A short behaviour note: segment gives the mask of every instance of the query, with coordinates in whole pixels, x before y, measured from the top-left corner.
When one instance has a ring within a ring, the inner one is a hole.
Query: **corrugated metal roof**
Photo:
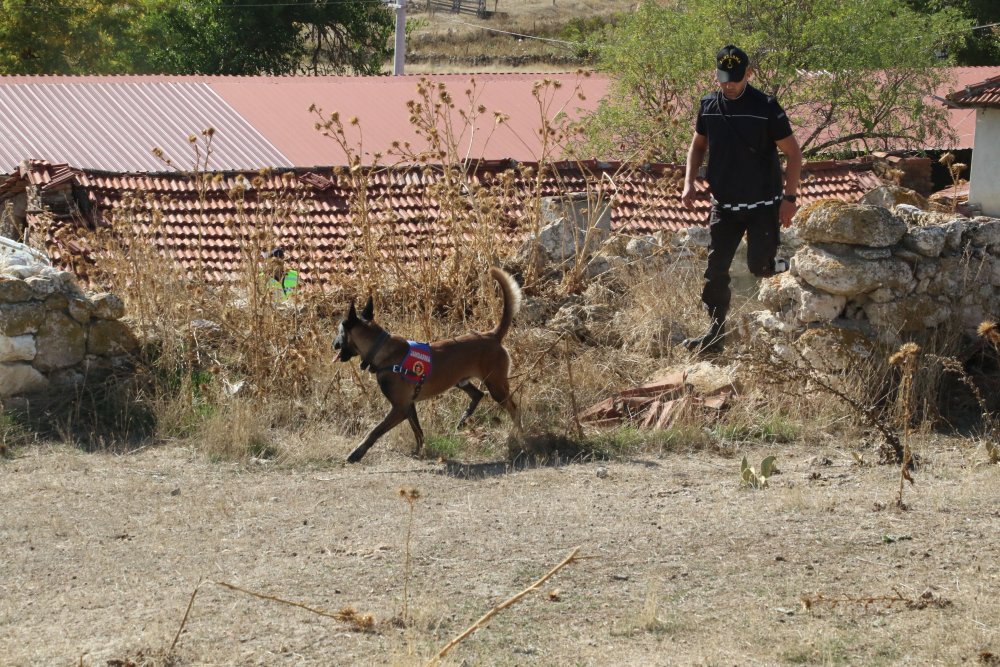
[[[86,197],[92,220],[70,210],[27,213],[27,222],[58,266],[87,273],[87,226],[106,223],[123,210],[134,233],[191,272],[215,283],[230,280],[243,264],[244,242],[251,229],[273,233],[307,282],[315,285],[332,284],[337,276],[357,270],[362,223],[351,203],[357,194],[353,182],[337,169],[297,170],[282,173],[206,174],[203,181],[184,174],[114,174],[34,161],[0,183],[0,203],[31,185],[47,190],[74,185],[73,197]],[[706,183],[698,179],[695,205],[689,209],[680,202],[685,168],[678,165],[647,165],[643,169],[615,163],[556,163],[547,168],[539,184],[534,177],[538,165],[501,161],[480,164],[465,176],[468,223],[490,229],[498,246],[512,251],[529,231],[526,221],[538,195],[548,197],[573,192],[603,193],[611,201],[611,224],[613,231],[632,236],[705,225],[710,207]],[[453,251],[454,229],[437,200],[446,189],[440,168],[422,167],[367,170],[365,195],[369,221],[384,258],[405,263],[418,262],[434,252],[439,259]],[[803,204],[828,197],[853,202],[881,183],[868,162],[827,162],[805,164],[799,196]],[[502,215],[475,213],[477,205]],[[239,183],[244,186],[236,196],[232,191]]]
[[[1000,108],[1000,74],[977,83],[966,84],[964,88],[948,95],[949,100],[963,107],[970,108],[985,107]]]
[[[287,158],[206,83],[178,80],[161,80],[108,77],[93,82],[67,77],[39,77],[23,82],[24,77],[0,78],[0,115],[3,131],[0,139],[0,171],[15,166],[25,159],[38,159],[75,164],[88,168],[116,171],[161,171],[170,168],[152,152],[157,147],[182,170],[195,166],[195,153],[187,138],[192,135],[200,138],[203,130],[213,127],[216,131],[209,156],[202,155],[202,169],[253,169],[269,166],[292,166]]]

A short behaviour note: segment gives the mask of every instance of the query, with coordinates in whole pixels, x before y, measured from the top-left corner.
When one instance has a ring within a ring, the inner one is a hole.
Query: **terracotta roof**
[[[950,150],[972,149],[974,145],[976,120],[975,109],[963,106],[959,108],[949,108],[950,125],[955,135],[955,141],[942,146],[928,146],[932,149],[936,148]],[[1000,77],[1000,66],[979,66],[975,67],[960,67],[950,68],[951,77],[936,94],[936,99],[951,99],[951,91],[962,90],[986,79]]]
[[[1000,108],[1000,74],[977,83],[965,85],[963,89],[953,92],[947,96],[947,99],[960,106],[966,108],[987,107]]]
[[[11,170],[27,158],[113,171],[164,171],[164,163],[150,149],[160,147],[179,168],[192,168],[196,155],[186,139],[210,127],[216,129],[211,154],[200,169],[231,170],[342,165],[349,163],[339,144],[322,136],[316,128],[319,117],[309,109],[315,104],[326,115],[337,111],[344,122],[348,143],[355,151],[360,144],[364,162],[371,165],[375,151],[385,153],[394,141],[409,142],[418,150],[425,145],[411,125],[407,102],[421,100],[417,89],[423,79],[445,86],[453,101],[448,123],[453,130],[459,151],[478,159],[513,159],[532,162],[543,158],[538,135],[543,116],[551,121],[558,113],[576,118],[582,110],[593,110],[606,92],[610,81],[605,76],[584,74],[484,73],[381,77],[322,76],[312,77],[155,76],[0,76],[0,116],[4,130],[0,135],[0,173]],[[493,112],[504,112],[508,120],[496,125]],[[359,118],[359,126],[348,124],[351,117]],[[486,114],[476,115],[479,105],[486,108]],[[536,82],[553,82],[537,90]]]
[[[31,186],[39,187],[46,212],[29,209],[27,223],[33,234],[40,234],[53,262],[84,273],[88,229],[108,224],[117,213],[129,212],[131,229],[194,274],[203,266],[206,280],[216,282],[229,280],[242,264],[241,249],[247,236],[262,229],[273,234],[306,283],[329,284],[339,274],[357,270],[360,259],[354,245],[363,232],[351,205],[355,193],[343,170],[295,170],[266,172],[216,172],[194,177],[177,173],[141,174],[87,170],[35,161],[0,183],[0,204]],[[606,194],[612,201],[612,230],[627,235],[642,235],[706,224],[709,205],[704,181],[697,184],[701,196],[692,210],[680,204],[684,168],[671,165],[656,165],[639,168],[607,163],[556,163],[542,177],[541,197],[587,191]],[[370,218],[382,258],[414,263],[431,254],[448,254],[454,239],[440,201],[444,181],[440,167],[364,170]],[[494,239],[512,251],[527,233],[521,225],[533,208],[536,163],[484,162],[469,168],[462,196],[467,207],[464,240],[484,225],[494,225]],[[831,162],[808,163],[799,193],[802,204],[825,197],[853,201],[880,184],[869,162]]]

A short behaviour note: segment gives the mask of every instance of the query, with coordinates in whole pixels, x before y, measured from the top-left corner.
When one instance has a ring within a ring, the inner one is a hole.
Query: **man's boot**
[[[709,330],[701,336],[694,338],[685,339],[681,344],[688,350],[699,354],[706,353],[718,353],[724,350],[725,325],[724,321],[713,320]]]

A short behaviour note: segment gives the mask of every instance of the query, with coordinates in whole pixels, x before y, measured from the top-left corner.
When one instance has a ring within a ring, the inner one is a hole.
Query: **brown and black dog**
[[[519,412],[510,394],[509,380],[510,356],[501,343],[520,307],[521,291],[514,279],[501,269],[491,268],[490,273],[500,286],[503,296],[503,308],[500,322],[492,331],[471,333],[430,344],[430,374],[416,383],[401,366],[410,349],[408,341],[400,336],[391,335],[373,321],[373,303],[370,296],[359,317],[353,302],[341,323],[333,345],[340,361],[346,362],[358,355],[362,360],[361,368],[375,373],[380,389],[391,404],[391,409],[384,419],[374,427],[348,457],[347,462],[358,462],[378,439],[405,419],[409,421],[416,440],[415,453],[419,453],[424,440],[414,403],[434,397],[453,387],[457,387],[469,395],[471,402],[457,426],[462,426],[474,411],[484,394],[469,381],[473,378],[480,379],[494,399],[511,415],[517,433],[521,428]]]

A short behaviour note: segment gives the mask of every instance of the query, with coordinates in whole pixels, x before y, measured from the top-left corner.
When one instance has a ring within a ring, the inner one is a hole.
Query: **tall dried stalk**
[[[409,584],[411,573],[411,549],[410,549],[414,516],[415,503],[419,499],[421,494],[417,488],[400,488],[398,492],[399,496],[407,502],[409,511],[406,534],[404,545],[404,575],[403,598],[402,620],[404,625],[409,623],[408,601],[409,599]]]
[[[901,462],[897,506],[902,509],[906,507],[903,501],[904,482],[914,483],[914,481],[909,471],[913,461],[910,436],[912,415],[913,380],[917,369],[920,347],[913,342],[903,344],[900,350],[890,357],[890,363],[901,367],[901,377],[899,397],[902,410],[903,456]]]

